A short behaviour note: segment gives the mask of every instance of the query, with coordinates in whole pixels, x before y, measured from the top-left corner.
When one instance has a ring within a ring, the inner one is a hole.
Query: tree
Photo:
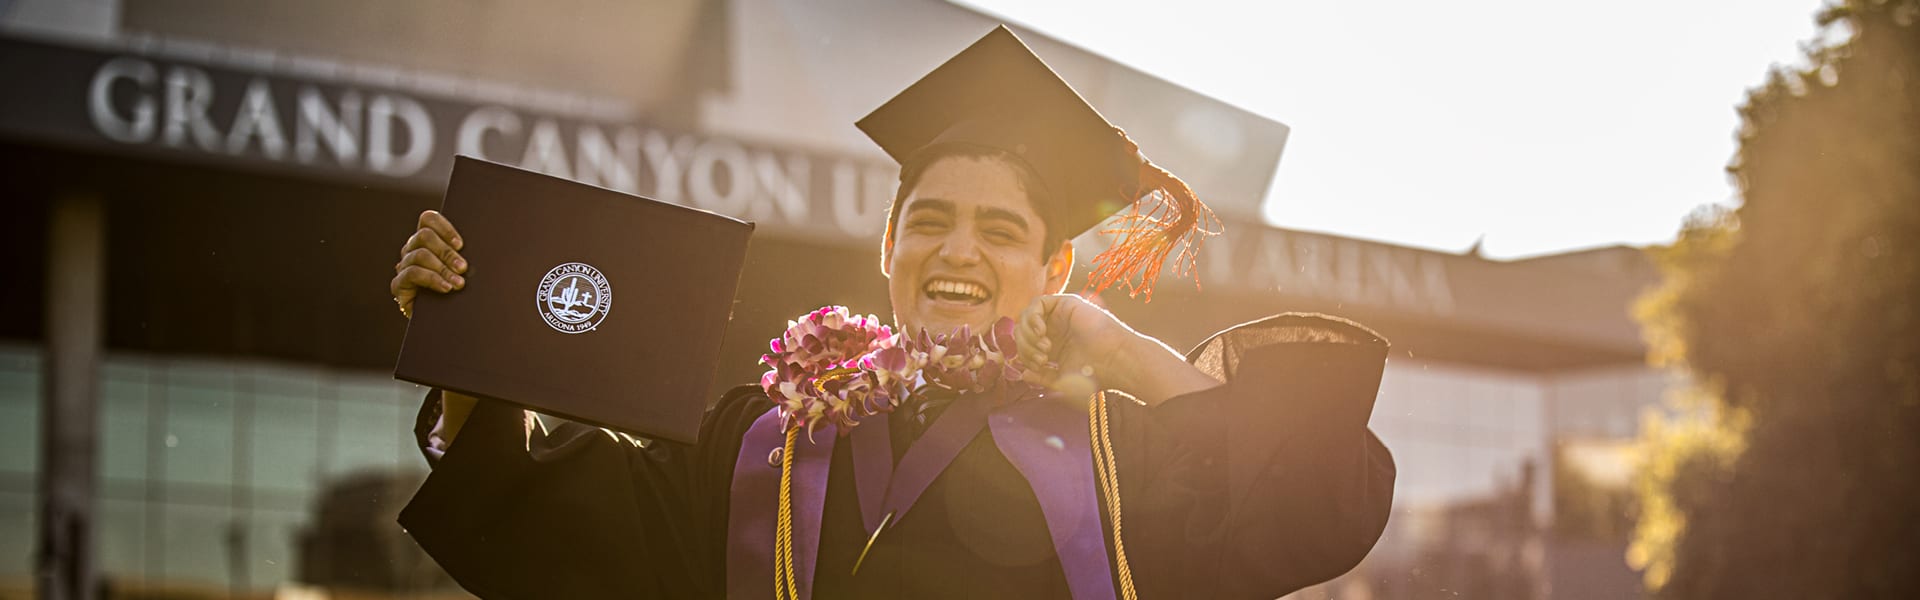
[[[1668,280],[1639,307],[1656,362],[1684,368],[1697,381],[1685,419],[1653,423],[1642,436],[1648,458],[1637,487],[1641,512],[1629,558],[1660,596],[1682,598],[1920,598],[1920,385],[1920,207],[1920,0],[1849,0],[1823,10],[1817,20],[1832,33],[1851,31],[1845,42],[1810,45],[1806,69],[1775,69],[1743,106],[1739,150],[1732,167],[1744,200],[1736,210],[1711,210],[1695,215],[1674,246],[1653,252]]]

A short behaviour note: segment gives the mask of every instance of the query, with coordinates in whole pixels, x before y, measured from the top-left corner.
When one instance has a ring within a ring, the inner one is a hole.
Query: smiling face
[[[939,158],[925,168],[897,210],[891,242],[883,257],[896,322],[902,331],[944,333],[966,324],[978,332],[1002,317],[1015,318],[1037,296],[1062,290],[1070,270],[1072,251],[1065,243],[1055,252],[1041,252],[1047,241],[1044,223],[1034,209],[1016,167],[1000,159],[986,156],[955,155]]]

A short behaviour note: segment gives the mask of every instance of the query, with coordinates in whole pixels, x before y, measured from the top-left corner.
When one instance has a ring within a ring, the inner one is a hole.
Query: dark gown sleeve
[[[1109,410],[1121,486],[1124,543],[1141,597],[1276,598],[1351,570],[1374,546],[1390,514],[1395,468],[1389,451],[1367,427],[1387,354],[1387,341],[1357,323],[1319,315],[1285,314],[1242,325],[1214,336],[1188,355],[1189,361],[1224,382],[1222,386],[1170,399],[1153,409],[1134,402],[1115,402]]]
[[[697,446],[658,441],[643,444],[629,436],[569,422],[547,431],[530,413],[501,402],[482,399],[443,456],[434,460],[431,474],[399,517],[402,527],[465,589],[485,599],[720,597],[724,590],[724,547],[733,464],[745,430],[771,405],[755,386],[742,386],[731,391],[705,415]],[[423,448],[438,411],[438,394],[429,394],[415,429]]]

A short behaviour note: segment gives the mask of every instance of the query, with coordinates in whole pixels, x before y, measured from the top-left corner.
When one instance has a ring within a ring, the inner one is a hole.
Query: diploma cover
[[[753,223],[460,155],[456,160],[441,209],[463,237],[462,255],[470,264],[465,288],[448,294],[424,293],[418,296],[394,372],[397,379],[508,402],[539,412],[643,436],[692,443],[696,441]]]

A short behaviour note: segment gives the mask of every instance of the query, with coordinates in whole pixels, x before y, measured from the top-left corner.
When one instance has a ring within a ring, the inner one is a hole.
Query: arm
[[[1395,469],[1391,455],[1367,427],[1389,346],[1377,334],[1352,322],[1316,315],[1288,314],[1249,323],[1218,334],[1188,355],[1194,365],[1226,384],[1204,392],[1175,398],[1149,410],[1129,406],[1131,449],[1121,444],[1122,459],[1145,471],[1143,485],[1122,491],[1164,512],[1156,516],[1168,525],[1156,538],[1187,553],[1164,562],[1185,570],[1160,573],[1158,579],[1214,587],[1216,597],[1274,597],[1336,577],[1354,567],[1368,554],[1383,531],[1391,510]]]
[[[438,211],[426,210],[418,217],[415,231],[403,245],[388,288],[402,316],[410,319],[414,299],[421,293],[450,293],[465,288],[468,264],[458,251],[464,247],[464,240],[450,222]],[[436,390],[428,396],[415,425],[416,437],[430,464],[435,464],[445,454],[476,405],[477,399],[463,394]]]
[[[742,387],[729,394],[706,415],[700,445],[690,446],[666,442],[642,443],[627,435],[571,423],[548,429],[529,412],[496,400],[478,399],[459,429],[458,442],[446,447],[426,481],[402,513],[400,522],[419,544],[466,589],[484,598],[711,597],[721,595],[728,500],[733,462],[745,427],[772,405],[752,387]],[[437,392],[428,396],[428,411],[441,403]]]
[[[1283,315],[1243,325],[1214,336],[1183,359],[1152,338],[1138,334],[1098,308],[1075,298],[1042,299],[1025,315],[1047,317],[1037,324],[1023,318],[1019,332],[1022,357],[1057,363],[1059,370],[1041,368],[1031,379],[1059,388],[1120,389],[1140,400],[1110,404],[1125,519],[1125,537],[1142,595],[1271,598],[1338,576],[1359,563],[1382,533],[1391,507],[1394,467],[1390,453],[1367,428],[1388,344],[1371,331],[1347,321],[1312,315]],[[1073,377],[1076,372],[1106,374],[1096,382]]]
[[[446,453],[478,403],[477,398],[446,390],[437,390],[426,399],[416,423],[415,433],[417,442],[430,466],[435,465]]]
[[[1100,389],[1121,390],[1152,407],[1170,398],[1211,388],[1222,383],[1192,364],[1159,339],[1139,333],[1103,309],[1076,295],[1061,294],[1038,297],[1022,314],[1015,330],[1020,359],[1029,365],[1026,381],[1085,398]]]

